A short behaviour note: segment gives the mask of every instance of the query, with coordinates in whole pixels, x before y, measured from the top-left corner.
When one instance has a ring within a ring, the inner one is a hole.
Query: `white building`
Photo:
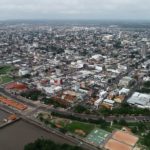
[[[109,99],[105,99],[103,102],[103,104],[106,104],[112,107],[114,106],[115,102],[115,101]]]
[[[28,74],[30,74],[30,70],[26,69],[20,69],[18,73],[20,77],[21,76],[24,76]]]
[[[107,98],[107,93],[108,95],[107,91],[100,91],[99,96],[99,98],[103,100],[106,96]]]
[[[119,91],[119,95],[126,95],[127,96],[129,94],[130,90],[131,89],[123,88]]]
[[[107,41],[112,40],[113,39],[113,35],[106,35],[104,36],[103,36],[102,40]]]
[[[99,54],[95,54],[97,55],[94,55],[93,54],[92,59],[96,59],[94,60],[98,61],[100,60],[103,59],[103,56]]]
[[[140,108],[149,108],[150,110],[150,95],[148,94],[144,94],[136,92],[126,101],[131,105],[132,105],[136,106]]]

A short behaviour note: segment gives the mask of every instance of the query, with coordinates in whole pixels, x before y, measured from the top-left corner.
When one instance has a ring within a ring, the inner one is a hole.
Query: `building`
[[[94,105],[98,108],[101,103],[102,103],[102,99],[99,99],[95,101],[94,104]]]
[[[130,77],[126,76],[122,78],[119,82],[119,86],[124,87],[128,87],[132,85],[133,82],[134,84],[134,79]]]
[[[123,88],[119,91],[119,95],[126,95],[127,96],[129,94],[130,90],[131,89]]]
[[[120,96],[116,96],[114,99],[114,101],[118,103],[122,103],[125,99],[125,96],[123,95],[118,95]]]
[[[99,94],[99,98],[102,99],[106,98],[108,94],[107,91],[100,91]]]
[[[24,76],[30,74],[30,71],[27,69],[20,69],[18,73],[19,76]]]
[[[104,107],[112,109],[114,107],[115,101],[108,99],[104,99],[106,100],[103,100],[102,106],[104,106]]]
[[[137,92],[136,92],[126,101],[131,105],[132,105],[136,106],[140,108],[150,108],[150,95],[148,94],[144,94]]]
[[[141,50],[141,55],[143,59],[145,59],[147,55],[147,51],[146,47],[143,47]]]

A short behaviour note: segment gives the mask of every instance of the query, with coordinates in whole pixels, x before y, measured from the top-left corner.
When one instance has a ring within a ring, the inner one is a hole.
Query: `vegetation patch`
[[[76,107],[75,105],[74,112],[81,113],[86,113],[86,114],[90,113],[89,109],[88,109],[81,105],[77,105]]]
[[[73,146],[66,144],[61,145],[57,143],[57,144],[49,140],[41,139],[36,140],[35,142],[27,144],[24,148],[24,150],[83,150],[83,149],[77,146]]]
[[[109,109],[102,109],[102,108],[99,110],[99,114],[102,114],[107,116],[108,115],[126,115],[130,114],[131,116],[131,114],[136,115],[145,115],[149,116],[150,114],[150,110],[148,109],[143,109],[135,107],[131,107],[130,105],[126,104],[122,104],[122,106],[118,108],[115,108],[111,110]]]
[[[8,83],[14,80],[9,76],[7,75],[1,75],[0,78],[0,84],[3,84]]]
[[[66,105],[64,105],[60,103],[52,98],[46,98],[44,97],[41,101],[45,103],[43,104],[49,105],[53,105],[55,107],[59,107],[66,108]]]
[[[76,121],[72,121],[72,122],[68,124],[63,128],[66,129],[68,131],[72,133],[77,133],[77,131],[83,131],[85,134],[86,135],[90,133],[96,126],[97,125],[86,123]]]
[[[147,82],[144,82],[140,90],[139,91],[140,93],[144,93],[149,94],[150,92],[150,81],[145,81]]]
[[[7,74],[11,72],[13,68],[12,66],[4,66],[0,67],[0,75],[2,75]]]
[[[21,97],[22,96],[28,99],[35,101],[42,99],[44,96],[45,98],[45,93],[44,95],[41,91],[37,90],[30,90],[32,91],[28,91],[21,93]]]
[[[95,124],[82,122],[78,121],[74,121],[69,119],[60,118],[51,116],[51,115],[45,113],[41,113],[38,115],[38,119],[46,124],[51,126],[52,127],[60,129],[61,132],[65,133],[67,132],[79,135],[80,136],[84,137],[90,133],[94,128],[99,127],[101,126]]]

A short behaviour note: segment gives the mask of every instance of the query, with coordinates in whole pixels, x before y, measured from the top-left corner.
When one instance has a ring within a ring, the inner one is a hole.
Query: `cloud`
[[[150,19],[150,10],[149,12],[150,4],[150,0],[0,0],[0,19]]]

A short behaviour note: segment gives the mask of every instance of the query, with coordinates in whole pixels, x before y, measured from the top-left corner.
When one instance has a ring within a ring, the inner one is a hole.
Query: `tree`
[[[82,113],[86,111],[87,110],[84,106],[78,105],[75,107],[75,112]]]
[[[149,149],[150,147],[150,131],[148,134],[143,137],[142,144],[148,147]]]
[[[113,121],[114,124],[118,124],[118,122],[115,118]]]
[[[41,116],[39,116],[40,121],[43,122],[43,117]]]
[[[124,119],[120,119],[119,124],[123,126],[126,126],[127,124],[127,123]]]
[[[60,128],[59,131],[65,134],[67,131],[66,129],[62,128]]]
[[[45,120],[44,121],[44,122],[47,126],[49,123],[49,121],[47,119]]]
[[[138,130],[137,127],[133,127],[132,130],[132,132],[136,134],[137,132],[138,134]]]
[[[57,144],[49,140],[41,139],[37,139],[34,143],[30,143],[26,145],[25,144],[24,150],[83,150],[82,148],[75,146],[71,146],[67,144],[62,144],[64,145]]]

